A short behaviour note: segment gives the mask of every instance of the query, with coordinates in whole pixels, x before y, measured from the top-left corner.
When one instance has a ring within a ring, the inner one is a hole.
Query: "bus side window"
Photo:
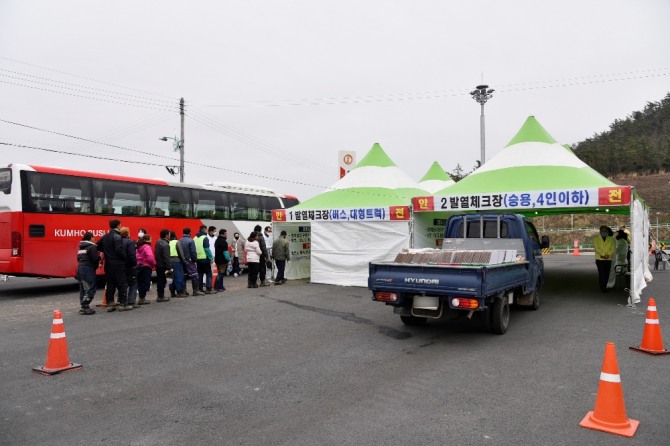
[[[49,212],[50,211],[50,207],[49,202],[50,201],[41,199],[37,201],[37,205],[36,210],[45,212]]]

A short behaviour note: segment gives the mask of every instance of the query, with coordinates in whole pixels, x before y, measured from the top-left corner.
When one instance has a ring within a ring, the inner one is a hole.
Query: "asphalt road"
[[[668,407],[670,356],[654,357],[628,350],[642,341],[647,297],[655,297],[666,340],[670,332],[669,270],[658,272],[643,295],[643,305],[627,309],[625,292],[599,293],[593,256],[546,255],[547,279],[539,312],[513,309],[508,334],[496,335],[481,331],[470,321],[449,321],[408,328],[383,304],[372,302],[366,289],[291,282],[281,287],[246,289],[246,277],[228,280],[225,294],[155,303],[130,312],[78,315],[76,284],[71,280],[14,279],[0,283],[0,330],[1,360],[0,445],[356,445],[665,445],[670,437]],[[641,424],[632,440],[579,427],[579,422],[594,406],[605,346],[607,341],[615,342],[628,416]],[[32,373],[31,368],[44,365],[54,309],[62,309],[71,362],[82,363],[83,369],[49,377]]]

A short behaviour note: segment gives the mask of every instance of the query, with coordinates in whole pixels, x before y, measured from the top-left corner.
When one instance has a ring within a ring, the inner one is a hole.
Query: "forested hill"
[[[659,102],[649,102],[642,111],[635,111],[623,120],[617,120],[610,126],[610,130],[596,135],[572,146],[574,153],[583,161],[603,175],[611,178],[616,176],[637,174],[642,175],[653,174],[670,171],[670,92]]]

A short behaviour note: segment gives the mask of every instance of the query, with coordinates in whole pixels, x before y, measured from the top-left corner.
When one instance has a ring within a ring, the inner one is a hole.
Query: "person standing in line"
[[[167,283],[166,273],[172,269],[171,266],[169,236],[170,231],[167,229],[162,229],[160,232],[160,237],[155,244],[154,255],[156,262],[157,288],[157,302],[165,302],[170,300],[170,297],[165,298],[165,287]]]
[[[184,257],[182,246],[178,239],[174,231],[170,231],[170,239],[169,243],[170,253],[170,263],[172,270],[173,281],[169,287],[171,297],[178,297],[180,298],[188,296],[188,292],[185,290]]]
[[[248,288],[258,288],[257,279],[258,281],[259,266],[260,260],[261,262],[262,252],[259,243],[257,239],[259,236],[257,231],[253,231],[250,235],[245,246],[245,250],[248,268]]]
[[[209,243],[209,248],[212,255],[212,259],[210,265],[212,276],[212,284],[213,288],[217,288],[213,286],[214,284],[214,273],[218,271],[214,258],[215,244],[217,238],[217,232],[216,234],[217,228],[214,226],[209,226],[207,229],[207,236]],[[213,291],[216,292],[216,290]]]
[[[266,282],[266,263],[269,259],[267,248],[265,242],[265,238],[262,232],[261,233],[262,229],[260,225],[256,225],[254,229],[257,235],[256,239],[262,252],[258,267],[259,269],[258,273],[260,280],[260,287],[267,286],[269,285]],[[245,251],[248,253],[248,250]],[[247,260],[248,263],[248,257]]]
[[[213,276],[211,266],[211,264],[213,257],[206,231],[208,226],[202,225],[194,240],[194,242],[196,249],[196,263],[198,278],[199,291],[205,294],[212,294],[212,280]],[[205,280],[202,279],[204,275]]]
[[[272,251],[273,244],[274,242],[273,231],[271,226],[265,226],[263,235],[268,254],[266,265],[269,270],[270,268],[270,278],[267,279],[266,283],[269,284],[274,280],[274,270],[272,260],[273,256]]]
[[[230,261],[230,254],[228,250],[227,235],[226,229],[221,229],[217,238],[214,244],[214,248],[215,252],[214,259],[217,269],[217,276],[214,288],[215,292],[221,292],[225,291],[224,278],[228,264]]]
[[[198,280],[198,273],[196,263],[197,256],[195,243],[191,236],[191,232],[190,228],[183,228],[183,235],[179,242],[181,244],[182,250],[185,274],[190,278],[193,289],[192,296],[204,295],[204,292],[199,291]]]
[[[79,245],[79,249],[77,255],[78,264],[77,277],[79,283],[80,297],[80,308],[79,313],[83,315],[90,315],[95,314],[95,310],[90,308],[90,304],[94,298],[96,291],[96,273],[100,260],[96,244],[93,241],[93,233],[88,230],[84,235]]]
[[[240,256],[245,253],[245,243],[246,243],[244,238],[240,238],[240,234],[236,231],[234,234],[233,248],[234,252],[233,255],[233,276],[237,277],[241,274],[240,263]]]
[[[113,219],[109,221],[110,231],[106,234],[98,241],[97,246],[98,252],[103,254],[104,258],[104,267],[106,283],[105,297],[108,313],[116,310],[114,303],[114,294],[118,288],[118,301],[121,307],[125,308],[127,305],[127,292],[128,288],[125,269],[125,262],[126,260],[122,237],[119,230],[121,223],[118,219]]]
[[[285,271],[286,262],[290,260],[290,255],[289,242],[286,240],[287,232],[281,230],[279,238],[275,239],[272,248],[273,259],[277,266],[277,273],[275,281],[275,285],[282,285],[287,281],[284,275]]]
[[[137,304],[144,305],[151,303],[146,297],[151,285],[151,280],[152,270],[156,267],[156,262],[153,251],[151,248],[151,237],[149,234],[145,234],[137,243],[137,273],[139,300]]]
[[[601,225],[599,235],[595,237],[594,241],[595,257],[596,264],[598,271],[600,292],[605,293],[607,292],[607,285],[608,283],[612,260],[615,252],[615,239],[609,235],[611,229],[607,226]]]
[[[140,307],[136,302],[137,298],[137,270],[136,247],[136,243],[129,237],[130,233],[129,228],[123,226],[120,230],[122,239],[126,261],[125,264],[125,273],[128,286],[127,297],[127,305],[119,306],[119,311],[125,311]]]

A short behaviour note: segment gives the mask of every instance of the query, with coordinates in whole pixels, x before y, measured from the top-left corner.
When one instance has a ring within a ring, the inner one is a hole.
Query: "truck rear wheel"
[[[538,278],[534,291],[531,293],[532,297],[532,303],[530,307],[528,307],[529,309],[534,310],[534,311],[539,309],[540,305],[540,286],[541,286],[539,278]]]
[[[423,325],[427,323],[427,318],[423,317],[409,316],[399,316],[404,325],[413,326]]]
[[[505,334],[508,328],[510,315],[510,309],[509,302],[506,296],[496,299],[491,310],[492,312],[491,331],[498,334]]]

